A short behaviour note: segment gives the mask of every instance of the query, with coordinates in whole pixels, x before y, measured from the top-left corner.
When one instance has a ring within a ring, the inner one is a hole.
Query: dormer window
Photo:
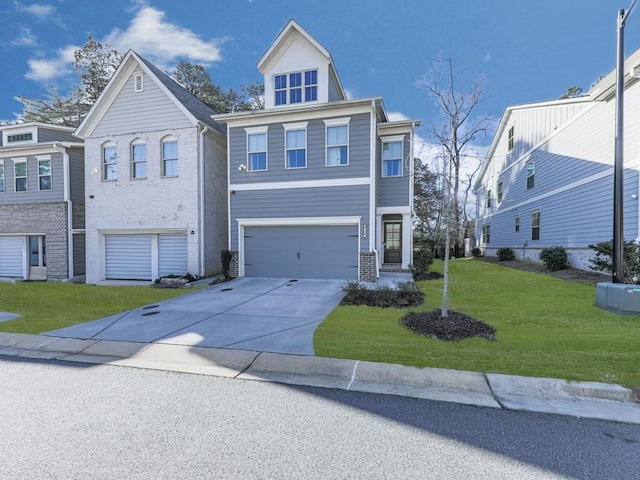
[[[32,141],[33,139],[33,134],[31,133],[23,133],[21,134],[8,135],[7,138],[7,143],[28,142]]]
[[[310,70],[302,72],[294,72],[287,74],[282,74],[274,76],[275,105],[295,104],[299,103],[317,101],[317,70]]]
[[[20,130],[15,129],[4,131],[2,133],[3,145],[8,146],[25,144],[36,143],[38,142],[37,133],[37,128],[31,128],[29,129],[25,128],[18,129]]]

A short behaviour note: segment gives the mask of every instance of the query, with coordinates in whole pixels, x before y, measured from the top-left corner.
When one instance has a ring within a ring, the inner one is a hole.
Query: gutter
[[[206,272],[205,265],[205,204],[204,181],[204,148],[204,135],[209,131],[209,127],[199,122],[198,121],[198,126],[203,129],[200,132],[199,164],[200,172],[199,179],[200,199],[200,216],[199,220],[200,238],[200,271],[199,276],[204,277]]]
[[[63,200],[67,205],[67,237],[68,247],[67,251],[68,257],[68,278],[70,279],[74,277],[74,270],[73,259],[74,255],[73,242],[73,203],[70,197],[70,176],[69,155],[65,147],[60,145],[58,142],[53,142],[52,146],[55,150],[62,154],[63,158],[63,175],[64,181],[63,192]]]

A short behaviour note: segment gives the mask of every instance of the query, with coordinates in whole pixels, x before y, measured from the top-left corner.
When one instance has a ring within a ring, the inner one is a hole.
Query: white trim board
[[[327,180],[290,181],[282,182],[246,183],[248,184],[233,184],[229,186],[230,190],[240,191],[263,190],[288,189],[305,188],[335,187],[364,185],[369,185],[370,181],[370,177],[355,177],[353,178],[346,178]]]

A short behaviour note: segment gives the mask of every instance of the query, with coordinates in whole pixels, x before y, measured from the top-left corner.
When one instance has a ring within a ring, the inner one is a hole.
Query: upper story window
[[[111,144],[105,144],[102,149],[102,180],[117,180],[117,157],[116,146]]]
[[[5,184],[4,165],[4,161],[0,161],[0,193],[4,193],[5,191]]]
[[[302,168],[306,168],[306,132],[307,122],[297,124],[290,124],[284,125],[285,131],[286,169]]]
[[[497,201],[499,205],[503,200],[503,182],[501,181],[499,181],[497,185]]]
[[[25,142],[32,141],[33,139],[33,134],[31,133],[21,133],[23,134],[19,134],[7,135],[7,143]]]
[[[513,150],[514,146],[514,126],[511,126],[508,132],[508,150],[509,152]]]
[[[349,161],[348,156],[349,124],[349,118],[345,119],[324,120],[326,127],[326,166],[341,166],[348,165]]]
[[[294,72],[287,74],[283,74],[275,75],[274,81],[275,105],[282,105],[299,103],[317,101],[317,70],[309,70],[301,72]]]
[[[176,139],[171,137],[163,139],[162,143],[162,177],[177,177],[179,172],[178,147],[178,143]]]
[[[39,181],[38,179],[39,190],[41,191],[52,190],[52,176],[51,159],[38,159],[38,173]]]
[[[21,160],[19,161],[15,160],[14,163],[15,192],[27,192],[27,164],[26,160]]]
[[[132,174],[133,178],[146,178],[147,174],[147,149],[146,144],[134,141],[132,145],[131,151],[132,165]]]
[[[246,128],[245,130],[247,134],[247,162],[249,171],[263,171],[267,170],[267,127],[258,127],[256,128]]]
[[[491,190],[487,190],[486,199],[486,207],[487,209],[491,209],[492,207],[492,192]]]
[[[535,160],[532,160],[526,163],[526,180],[527,190],[533,188],[535,184]]]
[[[531,218],[531,240],[539,240],[540,238],[540,213],[541,212],[537,211],[532,213]]]
[[[402,143],[403,137],[393,138],[388,137],[383,139],[382,150],[382,177],[388,177],[403,176],[402,167],[403,147]]]
[[[31,128],[11,129],[7,131],[3,131],[2,134],[3,145],[7,146],[15,144],[22,144],[37,143],[38,139],[37,134],[37,128]]]

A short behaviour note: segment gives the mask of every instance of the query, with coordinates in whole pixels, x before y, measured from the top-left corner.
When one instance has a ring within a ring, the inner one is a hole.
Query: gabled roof
[[[329,74],[334,80],[339,89],[340,94],[346,101],[346,95],[343,88],[337,73],[334,62],[329,51],[313,37],[292,18],[280,32],[267,50],[262,56],[258,62],[257,67],[261,74],[264,76],[267,66],[280,56],[293,37],[297,35],[305,40],[316,49],[319,54],[327,59],[329,66]]]
[[[128,51],[105,88],[79,127],[75,130],[75,135],[81,138],[87,138],[95,128],[112,104],[134,70],[139,66],[149,78],[155,81],[159,88],[163,91],[194,125],[202,123],[224,135],[225,129],[211,118],[216,112],[194,96],[175,81],[152,64],[132,50]]]

